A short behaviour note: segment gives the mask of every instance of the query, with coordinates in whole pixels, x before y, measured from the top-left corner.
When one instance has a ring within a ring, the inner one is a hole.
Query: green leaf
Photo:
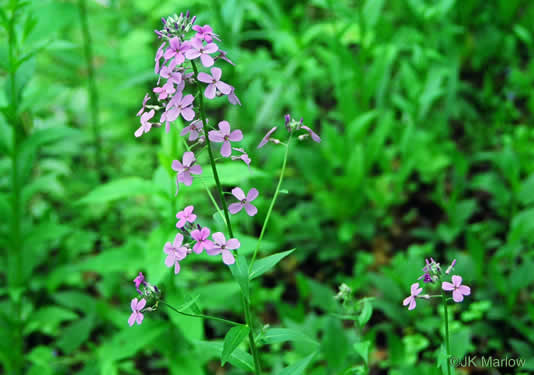
[[[250,299],[248,279],[248,266],[245,256],[239,255],[236,263],[230,266],[230,271],[231,269],[232,274],[239,284],[241,288],[243,294],[248,302]]]
[[[371,317],[373,309],[370,301],[366,299],[365,301],[364,299],[362,310],[358,318],[358,323],[359,321],[360,326],[364,326],[369,320]]]
[[[365,362],[366,366],[368,363],[368,357],[369,347],[371,343],[370,341],[364,341],[362,342],[357,342],[354,344],[354,348],[358,354],[362,357]]]
[[[67,354],[71,353],[78,348],[87,340],[94,325],[94,321],[93,316],[90,315],[80,320],[74,322],[63,330],[61,337],[57,342],[57,346],[61,349]]]
[[[206,357],[212,358],[217,356],[221,356],[223,349],[223,343],[219,341],[200,341],[198,340],[193,342],[197,350],[202,353]],[[235,366],[246,370],[253,371],[254,369],[253,359],[250,354],[239,349],[235,349],[228,360],[228,362]]]
[[[294,329],[284,328],[269,328],[263,336],[262,338],[267,344],[271,344],[280,343],[288,341],[299,342],[305,342],[312,343],[319,346],[319,343],[304,333],[300,331]]]
[[[151,194],[158,191],[157,187],[150,181],[144,180],[138,177],[127,177],[118,179],[98,187],[79,200],[77,203],[84,204],[101,204],[110,202],[116,200],[147,194]]]
[[[32,314],[32,318],[25,328],[25,335],[32,333],[30,332],[38,331],[52,336],[57,334],[59,327],[62,322],[73,320],[78,318],[77,314],[70,310],[55,306],[46,306]]]
[[[227,333],[224,341],[223,348],[221,356],[221,360],[222,366],[228,361],[231,355],[234,351],[248,334],[249,330],[248,326],[242,325],[240,326],[236,326],[230,329]]]
[[[277,374],[280,375],[298,375],[303,374],[308,365],[309,365],[317,353],[316,351],[308,356],[301,360],[285,368]]]
[[[270,270],[279,262],[284,258],[293,252],[295,249],[290,250],[274,254],[270,256],[260,259],[254,263],[249,275],[249,281],[265,273]]]

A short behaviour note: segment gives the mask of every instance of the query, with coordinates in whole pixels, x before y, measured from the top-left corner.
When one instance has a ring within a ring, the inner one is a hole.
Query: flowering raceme
[[[222,80],[223,70],[218,63],[235,65],[217,43],[221,41],[210,25],[194,25],[196,18],[190,17],[189,12],[185,15],[172,16],[162,20],[164,28],[155,31],[162,42],[155,55],[155,72],[158,76],[157,85],[152,90],[152,95],[146,94],[137,115],[142,125],[133,133],[138,138],[164,125],[166,132],[170,132],[172,123],[183,127],[180,133],[185,151],[180,155],[172,155],[167,159],[173,162],[165,166],[176,172],[177,195],[180,183],[187,187],[196,183],[206,167],[203,163],[207,154],[218,195],[218,200],[209,195],[216,209],[222,216],[226,233],[204,224],[202,213],[194,213],[194,205],[188,205],[176,214],[177,222],[173,241],[166,242],[163,246],[162,263],[176,274],[180,273],[183,264],[191,257],[205,252],[209,256],[217,257],[229,267],[243,289],[243,280],[248,280],[267,224],[284,176],[291,140],[304,140],[308,138],[320,143],[320,137],[308,126],[286,114],[285,121],[287,140],[283,142],[272,137],[278,127],[273,127],[262,140],[258,148],[263,147],[269,142],[286,147],[278,184],[269,208],[255,249],[248,268],[246,257],[237,253],[241,246],[240,235],[233,232],[230,216],[244,210],[251,217],[258,214],[258,208],[253,203],[259,196],[258,189],[251,187],[246,195],[243,187],[234,186],[231,193],[238,201],[228,202],[217,171],[217,162],[233,163],[237,161],[246,164],[249,170],[252,161],[247,152],[239,143],[244,140],[243,132],[225,120],[207,122],[204,100],[215,100],[226,95],[230,104],[242,105],[233,86]],[[131,314],[128,320],[128,325],[141,324],[147,311],[155,311],[160,303],[181,314],[219,320],[247,329],[256,375],[262,372],[255,344],[254,320],[251,316],[248,296],[242,300],[246,324],[234,322],[219,318],[185,313],[174,308],[161,299],[159,288],[148,283],[141,271],[133,281],[139,295],[131,301]],[[276,262],[270,261],[262,264],[275,264],[292,251],[277,254]],[[214,143],[220,144],[220,153],[223,158],[215,158]],[[415,299],[419,293],[413,293],[409,298],[410,308],[415,307]],[[247,285],[247,296],[250,289]]]

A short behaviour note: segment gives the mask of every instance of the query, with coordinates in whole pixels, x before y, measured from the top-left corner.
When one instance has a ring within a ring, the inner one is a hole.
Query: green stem
[[[213,174],[223,209],[224,214],[226,221],[227,230],[230,238],[234,238],[231,223],[228,208],[225,200],[216,165],[208,134],[207,124],[201,86],[197,80],[198,70],[194,61],[190,61],[194,72],[195,82],[197,89],[199,101],[199,106],[203,128],[209,155],[210,163],[212,168]],[[243,306],[246,323],[249,328],[249,342],[255,366],[255,375],[261,375],[261,369],[260,360],[254,338],[254,323],[251,315],[249,303],[246,298],[242,295]]]
[[[92,125],[93,137],[95,156],[94,154],[96,169],[101,180],[102,178],[101,168],[103,164],[101,158],[101,140],[99,124],[99,98],[96,83],[93,61],[92,40],[88,23],[86,0],[79,0],[79,6],[81,23],[83,38],[83,45],[88,74],[88,86],[89,96],[90,114]]]
[[[291,133],[289,139],[287,143],[283,161],[280,175],[276,189],[263,224],[257,244],[253,254],[252,259],[249,266],[249,272],[251,270],[256,258],[258,252],[266,229],[274,206],[276,202],[284,176],[288,157],[289,147],[291,140]]]
[[[448,375],[451,375],[450,360],[450,352],[449,335],[448,314],[448,309],[447,298],[445,295],[444,291],[442,291],[443,311],[444,311],[445,331],[445,341],[446,347],[447,361],[447,369]]]
[[[23,272],[22,261],[24,247],[21,232],[21,185],[19,179],[19,169],[18,150],[19,142],[18,133],[21,126],[19,115],[19,96],[16,85],[16,72],[18,67],[17,46],[15,31],[18,2],[14,2],[11,15],[8,21],[7,29],[8,33],[8,52],[10,89],[9,120],[12,125],[12,148],[11,153],[12,165],[11,172],[12,194],[11,242],[10,251],[11,255],[8,259],[10,269],[8,282],[14,293],[18,293],[14,297],[14,302],[16,314],[14,318],[15,322],[14,337],[14,356],[13,360],[14,374],[22,374],[24,371],[24,349],[22,311],[22,289],[23,285],[22,276]]]
[[[159,303],[164,305],[177,313],[185,316],[192,317],[208,319],[225,323],[231,325],[236,326],[240,326],[244,324],[225,319],[203,314],[193,314],[184,312],[179,310],[163,301],[159,301]]]

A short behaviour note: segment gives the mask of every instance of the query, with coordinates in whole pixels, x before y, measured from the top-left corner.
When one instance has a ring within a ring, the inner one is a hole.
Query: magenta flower
[[[246,197],[242,189],[237,187],[232,190],[232,194],[241,202],[229,204],[229,211],[231,214],[235,214],[239,212],[244,206],[246,211],[249,216],[253,216],[257,214],[257,208],[253,205],[250,202],[256,199],[259,195],[258,190],[254,188],[250,189]]]
[[[242,160],[248,167],[250,172],[250,167],[251,159],[245,151],[245,150],[241,148],[237,148],[233,147],[232,149],[241,153],[241,155],[237,156],[231,156],[231,160]]]
[[[403,300],[403,306],[409,305],[408,310],[411,310],[415,309],[416,305],[416,297],[421,293],[423,289],[419,287],[419,283],[415,283],[411,285],[411,295]]]
[[[188,140],[190,141],[194,141],[198,139],[199,138],[202,131],[202,124],[201,120],[195,120],[183,129],[180,134],[182,136],[186,136],[184,135],[189,134],[189,136]]]
[[[160,61],[164,54],[164,52],[163,50],[166,44],[166,42],[163,42],[158,49],[155,58],[155,73],[158,74],[159,74],[160,68]]]
[[[318,143],[320,143],[321,140],[319,136],[312,130],[307,126],[303,125],[302,124],[301,128],[308,132],[313,140]]]
[[[196,220],[197,216],[193,214],[194,206],[190,205],[186,207],[182,211],[178,212],[176,216],[179,220],[176,225],[177,228],[182,228],[188,222],[192,223]]]
[[[458,303],[463,301],[464,296],[470,295],[471,291],[470,287],[465,285],[461,285],[462,281],[462,277],[457,275],[452,275],[452,283],[446,282],[442,282],[442,289],[446,291],[452,291],[453,296],[453,300]]]
[[[139,302],[137,298],[133,298],[135,299],[132,299],[131,304],[132,313],[129,318],[128,321],[129,326],[133,326],[136,321],[139,326],[142,322],[144,317],[141,311],[145,306],[146,305],[146,301],[143,297]]]
[[[165,260],[165,265],[168,267],[172,267],[174,264],[174,273],[177,274],[180,272],[180,266],[179,262],[185,258],[187,254],[187,247],[182,246],[183,236],[182,234],[178,233],[175,238],[172,244],[168,241],[164,246],[164,253],[168,255]]]
[[[212,28],[208,25],[201,26],[197,25],[193,25],[192,29],[198,32],[195,36],[195,38],[199,40],[204,40],[208,43],[211,43],[213,39],[220,40],[217,36],[217,35],[213,33]]]
[[[138,112],[136,116],[141,116],[143,113],[145,109],[146,104],[150,98],[149,94],[147,93],[144,98],[143,100],[142,107]]]
[[[172,167],[174,171],[178,172],[177,179],[177,184],[181,182],[182,183],[187,186],[190,186],[192,183],[192,178],[191,174],[200,175],[202,172],[202,168],[198,165],[193,165],[196,161],[195,157],[193,152],[188,151],[183,154],[183,163],[177,160],[173,160]]]
[[[231,91],[228,95],[228,99],[231,104],[236,105],[240,105],[241,107],[241,103],[238,97],[234,94],[235,89],[236,88],[232,87]]]
[[[211,75],[204,72],[200,72],[197,77],[200,82],[209,83],[205,90],[204,95],[209,99],[213,99],[216,94],[216,88],[222,93],[226,95],[230,94],[233,87],[224,82],[220,81],[222,73],[221,69],[217,67],[210,68]]]
[[[158,94],[158,100],[162,100],[166,99],[175,92],[176,92],[176,90],[172,81],[168,81],[161,87],[157,87],[153,88],[153,92],[157,94]]]
[[[258,149],[263,147],[271,138],[270,138],[273,133],[277,130],[277,128],[276,126],[274,127],[266,133],[266,134],[257,147]]]
[[[171,67],[174,68],[174,66],[179,65],[183,63],[185,59],[184,52],[188,50],[190,46],[188,42],[181,42],[178,37],[173,37],[175,38],[170,39],[169,44],[170,44],[166,51],[164,55],[165,60],[169,60],[172,58],[174,58],[171,63]]]
[[[219,131],[213,130],[208,132],[209,140],[219,143],[223,143],[221,150],[221,154],[223,157],[227,157],[231,155],[231,142],[242,141],[243,137],[241,130],[235,130],[231,132],[230,124],[226,121],[222,121],[218,123]]]
[[[135,137],[139,137],[143,134],[149,132],[153,124],[154,123],[152,123],[148,121],[153,117],[155,113],[154,109],[153,109],[148,112],[143,113],[140,120],[141,124],[141,128],[140,126],[134,133]]]
[[[202,63],[205,67],[211,67],[214,63],[214,59],[210,55],[218,50],[218,46],[213,43],[208,43],[205,47],[202,41],[198,39],[193,39],[191,42],[191,47],[185,53],[185,57],[190,60],[193,60],[199,57]]]
[[[141,284],[146,285],[146,283],[144,275],[143,275],[140,271],[138,275],[133,281],[135,284],[137,292],[141,294],[141,292],[139,288]]]
[[[210,230],[206,227],[205,227],[200,230],[196,229],[191,232],[191,237],[196,241],[197,241],[193,248],[193,251],[198,254],[200,254],[204,248],[205,250],[211,249],[214,245],[212,241],[207,239],[208,238],[210,234]]]
[[[182,98],[182,93],[178,92],[171,100],[166,108],[171,108],[167,110],[165,118],[167,122],[172,122],[176,120],[180,114],[186,121],[191,121],[195,117],[195,113],[192,108],[192,104],[194,99],[193,95],[189,94]]]
[[[240,243],[237,239],[233,238],[226,241],[223,233],[217,232],[212,235],[214,242],[213,247],[210,249],[206,248],[206,252],[210,255],[217,255],[222,254],[223,261],[226,265],[230,265],[235,263],[235,259],[233,255],[229,250],[234,250],[240,248]]]

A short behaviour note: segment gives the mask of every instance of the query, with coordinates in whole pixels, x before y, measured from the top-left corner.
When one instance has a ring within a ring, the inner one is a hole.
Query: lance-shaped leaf
[[[222,367],[227,362],[234,351],[248,334],[249,330],[248,326],[240,325],[241,326],[236,326],[230,329],[226,334],[221,355]]]
[[[293,252],[295,249],[290,250],[274,254],[270,256],[260,259],[254,263],[252,268],[249,274],[249,281],[269,271],[279,262],[284,258]]]

